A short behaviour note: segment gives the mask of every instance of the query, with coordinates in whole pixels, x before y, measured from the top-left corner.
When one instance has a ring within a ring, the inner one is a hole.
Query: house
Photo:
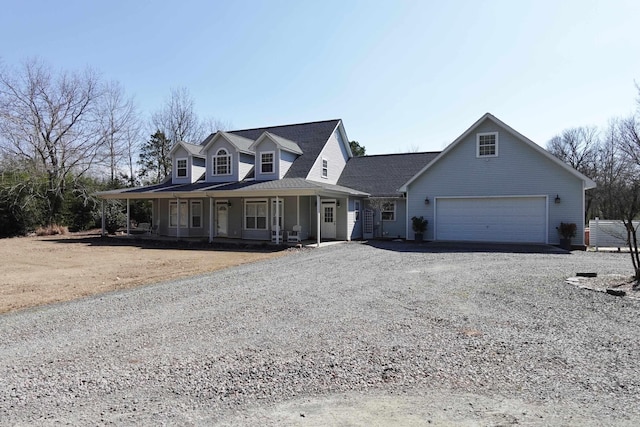
[[[576,222],[582,237],[585,190],[596,186],[591,180],[563,163],[488,112],[442,152],[393,154],[356,157],[352,155],[342,120],[334,120],[243,130],[215,132],[198,145],[180,142],[171,151],[173,169],[171,178],[160,184],[98,193],[100,199],[148,199],[153,201],[153,228],[162,236],[206,238],[231,238],[280,242],[296,231],[300,238],[318,241],[328,239],[347,240],[378,237],[414,239],[410,217],[423,216],[429,220],[426,238],[430,240],[559,243],[555,227],[561,222]]]

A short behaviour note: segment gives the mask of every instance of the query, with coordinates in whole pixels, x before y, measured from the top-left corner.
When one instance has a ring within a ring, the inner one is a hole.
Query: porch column
[[[105,236],[106,220],[106,214],[105,201],[106,200],[102,199],[101,204],[101,236]]]
[[[346,239],[347,241],[351,241],[351,227],[349,215],[350,203],[350,199],[347,195],[346,200],[346,207],[345,205],[346,211]]]
[[[180,236],[181,211],[181,207],[180,198],[177,198],[177,216],[176,235],[176,239],[179,240]]]
[[[126,201],[126,220],[127,222],[126,227],[126,231],[128,237],[130,234],[130,199],[127,198]]]
[[[296,196],[296,225],[300,225],[300,196]]]
[[[214,220],[214,208],[213,197],[209,197],[209,243],[213,243],[214,232],[213,234]]]
[[[277,195],[275,201],[276,201],[275,216],[276,224],[275,228],[276,234],[276,244],[280,244],[280,236],[279,238],[280,232],[279,209],[279,198]]]
[[[320,236],[321,230],[321,200],[319,195],[317,195],[316,198],[316,203],[317,225],[317,247],[320,247],[321,239],[321,234]]]

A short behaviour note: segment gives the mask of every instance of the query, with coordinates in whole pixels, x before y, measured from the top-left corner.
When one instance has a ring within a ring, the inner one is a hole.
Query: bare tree
[[[379,197],[372,197],[367,200],[368,207],[374,211],[374,216],[377,212],[380,223],[380,237],[384,237],[384,224],[383,213],[395,200],[391,198]]]
[[[84,174],[93,163],[104,140],[99,118],[99,106],[104,94],[104,88],[98,75],[90,69],[79,72],[53,72],[49,66],[38,60],[28,60],[21,68],[0,70],[0,149],[23,164],[28,165],[35,174],[45,174],[47,185],[44,194],[40,195],[47,205],[47,221],[51,224],[61,209],[67,180]]]
[[[182,142],[199,143],[208,135],[194,109],[194,101],[188,90],[184,87],[171,89],[170,97],[165,102],[164,106],[153,114],[151,118],[153,129],[161,131],[167,138],[175,143]]]
[[[599,143],[599,133],[597,127],[578,127],[564,130],[561,134],[554,137],[547,143],[547,150],[560,159],[585,175],[589,176],[593,173],[597,151]]]
[[[132,151],[135,151],[139,135],[139,126],[138,115],[132,98],[127,98],[123,88],[118,82],[110,82],[105,85],[104,98],[100,105],[100,121],[104,139],[104,143],[102,147],[102,155],[109,169],[111,183],[115,182],[123,167],[129,166],[129,178],[134,178]]]

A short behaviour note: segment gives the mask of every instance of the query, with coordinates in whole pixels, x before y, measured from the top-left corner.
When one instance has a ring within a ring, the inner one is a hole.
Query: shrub
[[[48,226],[42,227],[38,227],[35,232],[37,236],[45,236],[60,235],[64,235],[68,234],[68,227],[54,224]]]
[[[561,222],[560,226],[556,227],[559,233],[564,239],[568,239],[572,238],[576,236],[577,227],[575,223],[565,223]]]

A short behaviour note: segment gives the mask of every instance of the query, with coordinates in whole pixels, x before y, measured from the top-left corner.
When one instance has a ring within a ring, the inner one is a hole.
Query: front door
[[[326,202],[322,202],[321,221],[321,238],[326,239],[336,239],[336,219],[335,215],[336,211],[336,201],[328,201]]]
[[[228,235],[228,205],[226,201],[224,202],[216,202],[217,223],[217,227],[216,236],[220,236],[224,237]]]

